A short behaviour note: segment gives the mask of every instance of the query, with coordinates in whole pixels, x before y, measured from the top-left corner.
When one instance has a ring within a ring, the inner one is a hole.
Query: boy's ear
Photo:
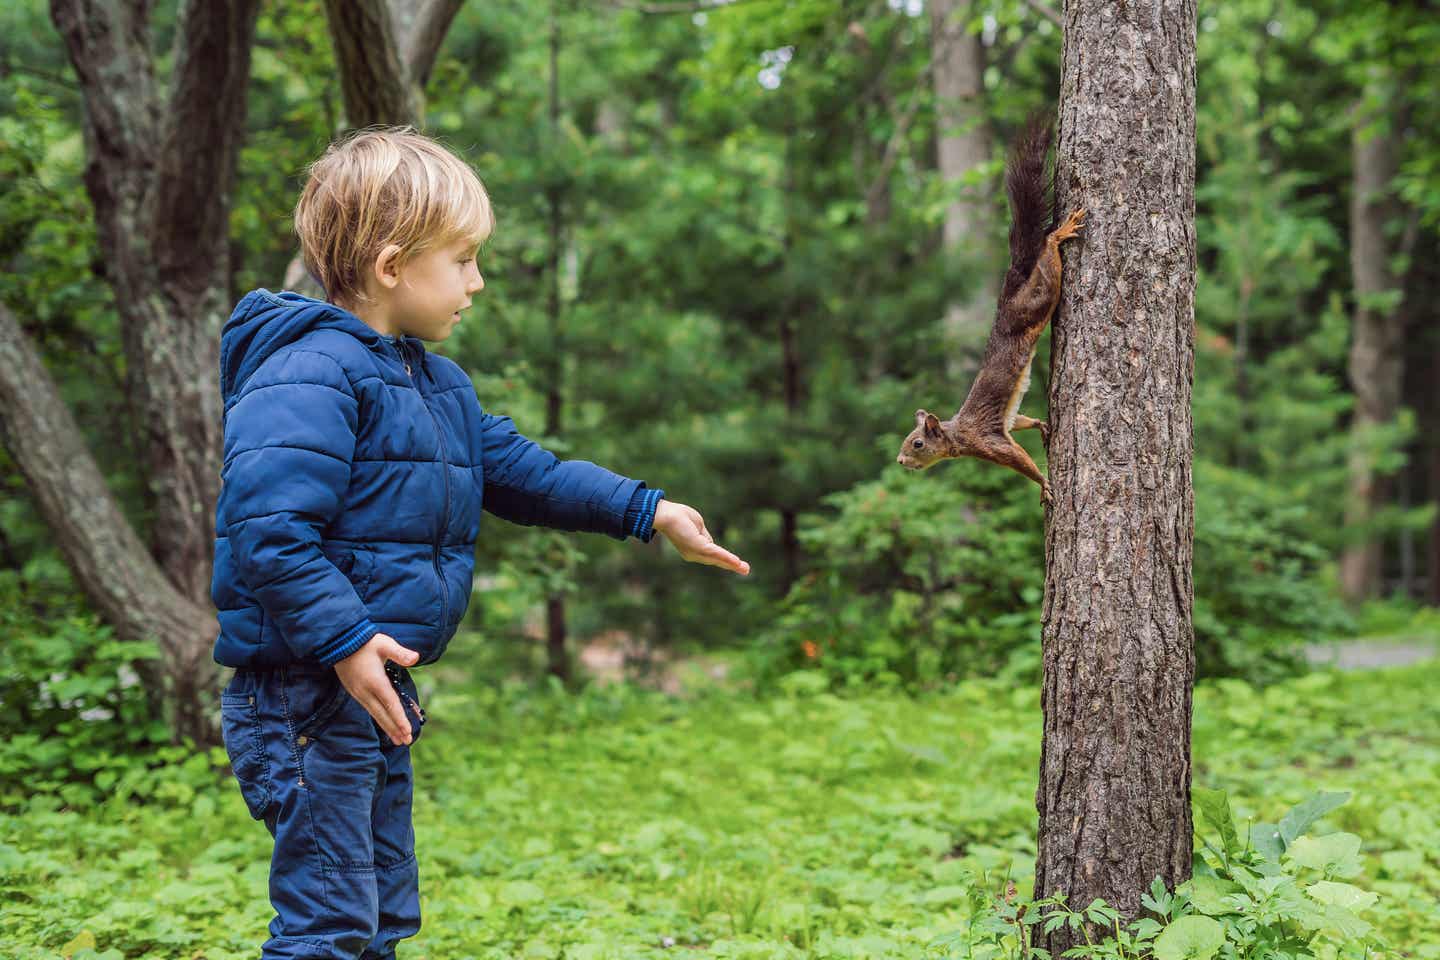
[[[393,244],[388,244],[382,249],[373,266],[373,273],[377,282],[388,288],[393,288],[399,283],[399,272],[396,259],[401,250],[400,246]]]

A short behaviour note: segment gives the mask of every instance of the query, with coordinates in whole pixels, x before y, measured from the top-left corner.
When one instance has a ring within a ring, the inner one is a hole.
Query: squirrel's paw
[[[1054,242],[1059,243],[1077,236],[1085,225],[1084,221],[1087,211],[1082,208],[1071,212],[1067,218],[1051,235]]]
[[[1041,500],[1043,505],[1049,505],[1053,503],[1053,498],[1050,485],[1047,481],[1042,481],[1041,488]]]
[[[1047,421],[1036,421],[1035,425],[1039,432],[1042,438],[1042,444],[1048,449],[1050,437],[1050,429]]]

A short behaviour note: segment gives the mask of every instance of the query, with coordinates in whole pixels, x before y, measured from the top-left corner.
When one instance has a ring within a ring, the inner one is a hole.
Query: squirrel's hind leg
[[[1049,435],[1049,427],[1046,421],[1035,419],[1016,413],[1011,430],[1037,429],[1040,431],[1043,443],[1048,449]]]

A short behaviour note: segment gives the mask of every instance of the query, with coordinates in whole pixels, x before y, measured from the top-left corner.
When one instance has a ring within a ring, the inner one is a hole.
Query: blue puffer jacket
[[[483,412],[469,378],[452,360],[427,352],[417,337],[385,338],[346,310],[299,294],[258,289],[242,298],[222,331],[220,368],[225,420],[222,486],[217,505],[213,595],[220,626],[213,659],[230,667],[274,667],[301,660],[332,664],[383,631],[430,663],[440,658],[468,605],[481,509],[517,523],[649,538],[655,502],[663,493],[584,461],[562,461],[518,433],[511,419]]]

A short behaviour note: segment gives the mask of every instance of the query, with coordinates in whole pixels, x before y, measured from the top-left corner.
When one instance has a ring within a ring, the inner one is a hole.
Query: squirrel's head
[[[915,412],[915,428],[905,437],[896,461],[907,469],[916,470],[923,469],[950,455],[950,444],[942,430],[939,420],[932,414],[921,408]]]

